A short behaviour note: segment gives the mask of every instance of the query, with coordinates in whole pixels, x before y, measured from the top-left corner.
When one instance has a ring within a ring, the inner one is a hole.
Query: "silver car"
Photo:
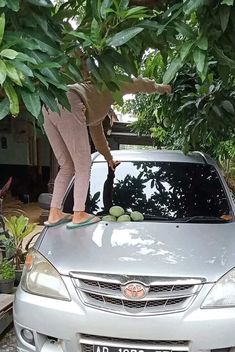
[[[44,229],[32,250],[28,254],[21,282],[15,297],[14,308],[14,320],[19,352],[176,352],[199,351],[228,352],[235,348],[235,230],[233,199],[220,171],[213,160],[199,152],[185,156],[182,152],[166,151],[113,151],[114,158],[121,162],[114,172],[108,168],[102,156],[96,153],[93,157],[89,194],[87,198],[87,210],[100,216],[107,214],[111,205],[120,205],[128,212],[136,210],[144,214],[145,220],[138,222],[100,222],[86,227],[69,230],[65,225]],[[72,196],[73,180],[64,198],[64,211],[72,212],[73,203]]]

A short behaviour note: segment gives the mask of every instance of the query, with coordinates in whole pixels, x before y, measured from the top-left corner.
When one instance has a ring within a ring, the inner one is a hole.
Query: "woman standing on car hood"
[[[88,191],[90,175],[91,159],[90,147],[87,126],[89,127],[90,134],[97,151],[103,155],[110,167],[114,170],[117,163],[112,156],[103,130],[102,123],[109,111],[114,99],[110,91],[99,92],[92,83],[82,83],[69,86],[68,98],[71,106],[71,112],[60,106],[60,114],[43,108],[44,120],[44,128],[59,165],[60,169],[55,180],[54,189],[48,221],[44,225],[51,226],[55,226],[62,223],[71,220],[62,212],[61,208],[64,195],[73,175],[75,175],[73,216],[72,221],[67,224],[67,228],[73,228],[90,224],[99,221],[99,218],[85,212],[85,204]],[[121,88],[121,95],[134,94],[139,92],[152,93],[167,94],[171,92],[171,87],[167,85],[156,84],[154,80],[140,77],[132,79],[132,82],[124,84]]]

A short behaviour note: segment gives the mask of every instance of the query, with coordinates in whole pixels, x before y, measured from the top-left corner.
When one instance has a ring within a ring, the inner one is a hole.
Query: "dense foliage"
[[[142,73],[165,83],[172,82],[173,94],[169,97],[162,97],[138,95],[135,100],[127,102],[122,109],[126,112],[131,111],[138,115],[138,120],[133,127],[140,133],[151,133],[158,147],[182,148],[186,151],[197,148],[208,152],[221,160],[228,157],[234,159],[235,147],[234,143],[235,129],[235,41],[234,37],[235,27],[235,9],[233,0],[223,1],[175,1],[173,5],[164,12],[160,12],[156,40],[167,44],[157,47],[161,50],[148,51],[142,66]]]
[[[170,97],[138,96],[134,104],[129,103],[123,108],[127,111],[133,110],[140,116],[134,127],[140,132],[152,133],[159,146],[183,147],[185,151],[199,147],[209,151],[213,147],[214,154],[220,149],[233,151],[234,146],[235,110],[234,86],[235,64],[235,11],[234,0],[63,0],[12,0],[0,0],[0,119],[9,114],[17,116],[21,108],[25,108],[40,122],[42,121],[41,106],[45,104],[54,111],[58,111],[57,101],[69,109],[66,97],[67,84],[88,79],[84,66],[89,68],[89,78],[100,90],[109,88],[120,103],[119,87],[122,82],[128,81],[130,76],[141,74],[155,79],[160,82],[171,83],[173,87],[173,93]]]
[[[77,0],[65,1],[57,1],[55,5],[49,0],[0,0],[0,119],[9,114],[17,116],[22,105],[37,119],[42,120],[41,107],[43,103],[54,111],[58,111],[57,101],[69,109],[65,93],[67,88],[67,84],[80,81],[85,79],[83,62],[88,66],[90,73],[90,78],[100,90],[107,88],[113,91],[119,101],[119,85],[124,81],[128,81],[128,76],[133,74],[137,75],[143,52],[148,48],[148,44],[145,40],[145,27],[149,27],[152,20],[153,11],[145,7],[132,5],[126,0],[81,1]],[[70,25],[75,22],[75,29]]]
[[[60,73],[59,69],[66,60],[65,56],[61,50],[62,30],[61,25],[52,19],[51,14],[52,5],[49,0],[26,0],[22,1],[16,0],[0,0],[0,82],[1,88],[0,119],[10,113],[14,116],[18,115],[22,104],[36,118],[40,119],[41,105],[41,101],[55,110],[57,106],[55,101],[55,97],[66,105],[65,96],[63,93],[66,89],[65,80]]]

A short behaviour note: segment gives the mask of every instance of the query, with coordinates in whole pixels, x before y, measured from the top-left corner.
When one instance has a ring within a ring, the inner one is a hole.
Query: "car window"
[[[119,165],[114,173],[107,167],[107,163],[97,162],[92,165],[90,187],[87,203],[87,211],[101,215],[108,213],[109,208],[113,205],[120,205],[127,211],[132,211],[137,210],[145,214],[152,214],[158,216],[177,218],[196,216],[206,216],[221,217],[222,215],[231,213],[230,206],[216,169],[210,165],[190,163],[162,162],[123,162]]]

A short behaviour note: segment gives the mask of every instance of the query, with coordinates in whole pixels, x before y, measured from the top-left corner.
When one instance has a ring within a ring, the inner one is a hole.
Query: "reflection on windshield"
[[[87,211],[100,215],[107,214],[109,209],[113,205],[120,205],[127,211],[139,211],[145,214],[150,214],[161,217],[165,217],[178,218],[196,216],[210,216],[219,217],[230,212],[229,205],[224,191],[217,173],[213,166],[209,165],[190,163],[154,162],[122,162],[117,168],[115,173],[108,168],[106,163],[94,163],[91,174],[90,193],[87,202]]]

